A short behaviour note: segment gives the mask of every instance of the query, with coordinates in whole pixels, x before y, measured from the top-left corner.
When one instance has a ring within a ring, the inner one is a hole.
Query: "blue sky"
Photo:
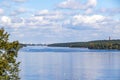
[[[10,33],[10,41],[18,40],[23,43],[48,43],[67,42],[86,41],[96,40],[101,39],[108,39],[109,35],[113,39],[120,39],[120,4],[120,0],[0,0],[0,27],[4,27],[6,31]]]

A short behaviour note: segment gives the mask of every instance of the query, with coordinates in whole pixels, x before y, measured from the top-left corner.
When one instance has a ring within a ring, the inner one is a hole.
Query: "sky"
[[[70,42],[88,41],[95,40],[107,40],[109,36],[113,39],[120,39],[120,0],[0,0],[0,28],[4,28],[10,35],[10,41],[13,41],[17,40],[22,43],[51,43]]]

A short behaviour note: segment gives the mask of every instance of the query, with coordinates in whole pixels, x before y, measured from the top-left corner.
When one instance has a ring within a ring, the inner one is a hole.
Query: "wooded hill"
[[[82,42],[76,42],[62,43],[56,43],[47,45],[47,46],[54,47],[71,47],[75,48],[73,47],[79,48],[83,48],[96,49],[119,49],[120,51],[120,40],[119,39],[117,40],[98,40],[94,41]]]

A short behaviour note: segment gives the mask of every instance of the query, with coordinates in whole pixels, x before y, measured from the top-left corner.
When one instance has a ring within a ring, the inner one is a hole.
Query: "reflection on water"
[[[63,52],[25,52],[21,51],[19,55],[19,59],[22,63],[21,64],[21,70],[20,77],[21,75],[21,80],[120,80],[120,53],[118,52],[98,52],[100,51],[92,52],[72,52],[67,52],[69,53]]]

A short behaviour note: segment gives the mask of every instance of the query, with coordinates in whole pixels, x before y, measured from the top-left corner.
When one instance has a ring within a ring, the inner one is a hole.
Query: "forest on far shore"
[[[75,42],[63,43],[59,43],[49,44],[46,46],[55,47],[68,47],[75,48],[73,47],[78,48],[82,48],[95,49],[115,49],[120,50],[120,40],[119,39],[117,40],[98,40],[94,41],[82,42]]]

